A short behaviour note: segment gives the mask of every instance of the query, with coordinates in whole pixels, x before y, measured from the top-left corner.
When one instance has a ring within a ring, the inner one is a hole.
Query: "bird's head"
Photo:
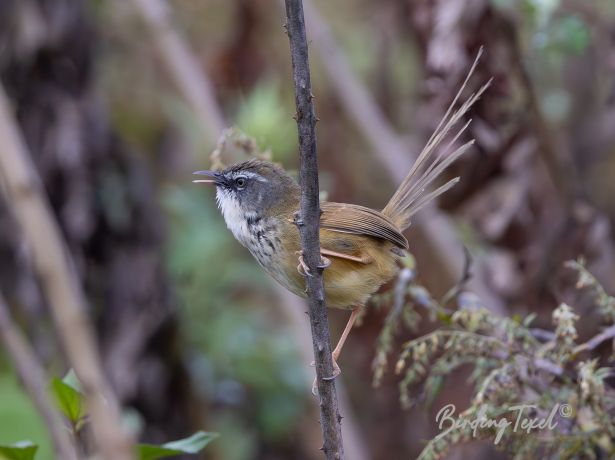
[[[268,217],[272,214],[286,211],[286,207],[296,207],[299,194],[299,187],[295,180],[282,168],[268,161],[254,159],[230,166],[220,171],[198,171],[193,174],[206,175],[207,179],[192,181],[196,183],[210,183],[216,186],[216,200],[229,227],[235,219],[246,219],[251,216]]]

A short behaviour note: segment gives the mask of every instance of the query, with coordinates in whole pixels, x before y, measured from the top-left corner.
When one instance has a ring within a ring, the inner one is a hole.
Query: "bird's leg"
[[[337,363],[337,359],[338,359],[340,355],[345,342],[356,320],[360,308],[361,307],[357,306],[353,308],[351,315],[333,352],[332,353],[333,375],[329,377],[324,377],[323,380],[331,380],[337,377],[341,373],[341,369]],[[315,396],[317,393],[317,380],[315,379],[312,386],[312,392]]]
[[[357,316],[361,307],[357,306],[353,308],[351,315],[339,340],[332,354],[334,365],[334,369],[336,366],[339,371],[339,366],[337,366],[336,362],[340,355],[345,342],[353,326]]]

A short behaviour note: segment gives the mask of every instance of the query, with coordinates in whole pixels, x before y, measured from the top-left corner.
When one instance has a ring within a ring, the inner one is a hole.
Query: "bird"
[[[490,84],[491,79],[475,93],[471,94],[459,108],[455,107],[478,61],[478,56],[444,116],[398,188],[381,211],[355,204],[322,201],[319,232],[322,258],[325,269],[322,275],[327,307],[350,310],[351,315],[332,354],[335,378],[341,371],[337,361],[358,314],[375,292],[398,273],[401,260],[410,246],[403,232],[411,225],[411,218],[422,208],[455,185],[459,180],[458,176],[431,190],[429,186],[440,177],[445,170],[473,145],[473,139],[456,147],[459,139],[470,124],[471,119],[458,129],[461,120]],[[239,243],[246,247],[262,268],[277,282],[296,295],[306,298],[305,276],[310,274],[302,256],[299,232],[296,224],[300,203],[301,190],[295,179],[279,165],[266,160],[253,158],[215,171],[196,171],[195,174],[208,177],[192,181],[199,184],[213,184],[216,189],[216,201],[227,226]],[[450,139],[445,148],[439,148],[445,139]]]

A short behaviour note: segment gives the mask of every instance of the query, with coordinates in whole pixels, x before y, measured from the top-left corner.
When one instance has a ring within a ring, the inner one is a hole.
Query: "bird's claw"
[[[324,381],[331,381],[333,380],[341,374],[341,370],[335,359],[332,359],[333,369],[333,375],[326,377],[322,377],[323,382]],[[311,391],[314,396],[318,395],[317,381],[317,377],[316,377],[313,382]],[[315,366],[315,361],[314,361],[309,365],[314,366]]]
[[[297,267],[298,272],[303,276],[312,276],[311,272],[309,268],[305,262],[303,257],[303,253],[299,250],[298,255],[299,264]]]
[[[296,226],[300,227],[304,225],[304,222],[302,218],[301,220],[300,211],[299,213],[298,211],[293,214],[293,222]]]
[[[326,257],[321,256],[321,262],[318,266],[319,269],[323,269],[323,270],[327,268],[331,265],[331,260]]]
[[[299,264],[297,267],[297,271],[303,276],[312,276],[311,271],[307,265],[304,260],[302,251],[297,251],[296,253],[298,256]],[[331,265],[331,260],[321,255],[321,261],[317,268],[323,270],[327,268]]]

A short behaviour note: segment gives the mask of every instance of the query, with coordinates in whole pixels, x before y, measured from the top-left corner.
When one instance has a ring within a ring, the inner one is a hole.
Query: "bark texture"
[[[333,368],[327,311],[322,274],[323,270],[320,252],[319,232],[320,216],[318,170],[315,127],[317,121],[314,108],[311,87],[307,41],[302,0],[286,0],[287,24],[286,28],[289,36],[296,102],[300,161],[300,177],[301,193],[300,214],[296,222],[299,229],[304,260],[310,271],[310,275],[306,276],[310,320],[316,368],[318,395],[320,399],[320,417],[324,443],[322,448],[326,458],[339,460],[344,458],[340,418],[334,379],[328,378],[333,375]]]

